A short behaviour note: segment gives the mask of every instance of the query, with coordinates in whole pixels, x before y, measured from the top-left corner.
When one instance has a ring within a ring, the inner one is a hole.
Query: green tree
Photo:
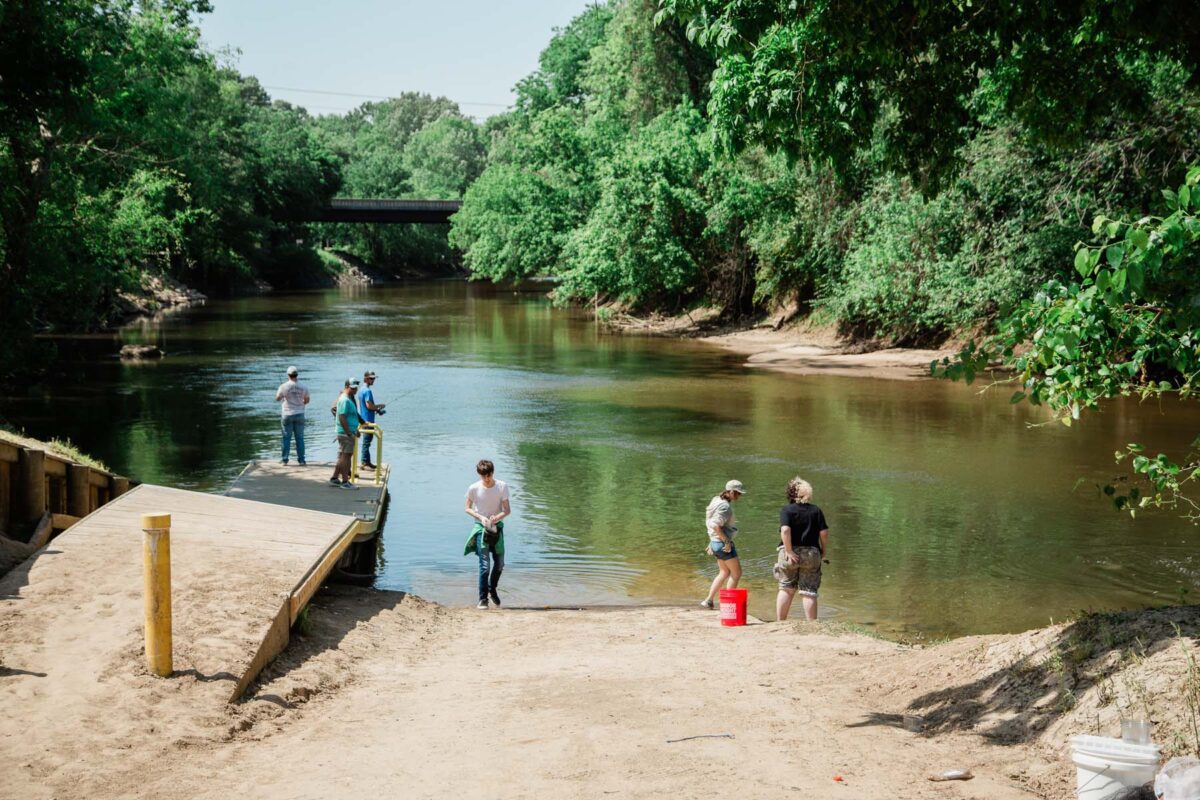
[[[405,147],[402,160],[410,175],[411,191],[414,196],[430,199],[460,199],[468,186],[476,180],[483,169],[486,155],[481,141],[478,126],[464,117],[446,116],[430,123],[413,135]]]
[[[600,182],[600,198],[585,224],[572,233],[567,249],[562,291],[565,296],[584,298],[601,293],[638,306],[684,306],[704,283],[699,279],[708,261],[705,239],[707,200],[700,184],[709,167],[711,156],[701,115],[688,103],[654,119],[603,166]]]
[[[957,359],[933,363],[934,373],[971,382],[996,363],[1013,370],[1003,381],[1019,385],[1011,400],[1049,406],[1066,426],[1088,409],[1097,409],[1103,400],[1119,396],[1158,397],[1169,394],[1192,399],[1200,376],[1200,308],[1195,301],[1195,271],[1200,265],[1200,167],[1193,167],[1177,190],[1164,190],[1165,213],[1128,221],[1097,216],[1092,226],[1095,244],[1078,244],[1074,259],[1075,280],[1051,280],[1002,321],[996,334],[969,345]],[[1149,505],[1182,507],[1189,516],[1200,517],[1200,504],[1189,492],[1200,473],[1200,438],[1184,454],[1147,456],[1136,442],[1116,454],[1118,462],[1130,457],[1133,471],[1147,482],[1148,490],[1127,483],[1102,487],[1117,507],[1135,511]]]
[[[870,142],[884,113],[896,114],[885,141],[889,160],[920,180],[932,184],[952,173],[956,150],[968,139],[980,100],[997,106],[1045,141],[1077,142],[1086,137],[1091,124],[1118,109],[1143,111],[1145,95],[1126,65],[1146,55],[1200,63],[1200,20],[1187,0],[1113,2],[1106,0],[1020,0],[1003,4],[896,0],[880,4],[806,0],[661,0],[660,18],[685,22],[688,36],[719,55],[719,66],[713,78],[712,113],[723,136],[736,147],[751,142],[830,159],[842,173],[849,169],[857,150]]]

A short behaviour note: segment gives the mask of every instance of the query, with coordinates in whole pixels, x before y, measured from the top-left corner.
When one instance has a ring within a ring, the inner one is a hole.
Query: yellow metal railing
[[[354,449],[351,460],[351,482],[358,483],[359,445],[361,437],[364,433],[371,434],[375,437],[376,449],[374,484],[379,485],[382,480],[383,464],[382,457],[383,431],[377,423],[361,422],[355,436]]]

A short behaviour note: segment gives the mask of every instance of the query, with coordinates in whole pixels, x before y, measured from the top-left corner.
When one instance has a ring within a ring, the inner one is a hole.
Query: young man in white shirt
[[[498,607],[502,605],[496,589],[504,566],[504,525],[502,520],[511,514],[509,490],[505,482],[494,479],[494,464],[486,459],[478,462],[476,469],[481,479],[470,485],[466,493],[465,502],[466,513],[476,521],[464,550],[464,555],[476,552],[479,562],[478,592],[479,596],[478,608],[487,610],[489,598]]]
[[[288,379],[278,388],[275,399],[282,404],[282,464],[286,466],[289,462],[292,437],[295,436],[298,462],[301,466],[306,465],[304,438],[305,416],[305,407],[310,401],[310,394],[306,387],[298,381],[298,367],[292,366],[287,369]]]

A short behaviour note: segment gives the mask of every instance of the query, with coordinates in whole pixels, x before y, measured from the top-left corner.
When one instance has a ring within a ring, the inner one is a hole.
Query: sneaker
[[[298,461],[298,463],[299,466],[305,466],[307,465],[306,461],[302,460]]]
[[[478,609],[483,609],[485,610],[489,608],[487,599],[480,601],[476,607]]]
[[[340,488],[344,489],[353,490],[358,490],[359,487],[347,481],[340,482]]]
[[[711,610],[715,608],[713,600],[709,599],[705,599],[700,602],[699,605],[704,608]]]
[[[329,483],[332,487],[339,488],[341,487],[342,483],[339,479],[335,478],[330,478]]]
[[[495,589],[491,589],[490,594],[491,602],[498,607],[501,607],[501,602],[497,592]]]
[[[289,462],[287,459],[284,459],[280,461],[282,465],[287,466]]]
[[[372,463],[368,462],[364,462],[360,465],[360,469],[371,470],[376,470],[376,466]]]

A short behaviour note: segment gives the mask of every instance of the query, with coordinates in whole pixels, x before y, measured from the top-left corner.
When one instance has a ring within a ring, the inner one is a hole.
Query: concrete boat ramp
[[[225,496],[141,484],[82,519],[0,580],[0,675],[38,675],[39,691],[67,697],[100,697],[103,678],[135,648],[140,656],[143,618],[142,514],[169,512],[175,673],[228,682],[228,700],[237,700],[266,664],[287,645],[292,623],[354,540],[374,535],[387,495],[385,468],[377,484],[369,473],[361,477],[359,490],[342,490],[327,484],[332,465],[293,467],[257,462],[250,464]],[[19,687],[0,682],[0,706],[19,708]]]

